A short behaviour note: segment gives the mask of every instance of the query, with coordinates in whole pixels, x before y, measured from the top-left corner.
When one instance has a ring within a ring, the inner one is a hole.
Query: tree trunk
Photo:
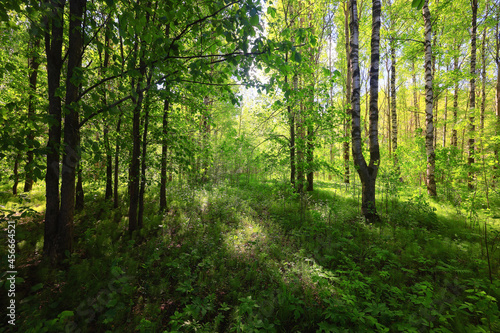
[[[414,108],[415,126],[415,133],[418,133],[418,128],[420,128],[420,122],[418,96],[417,84],[416,80],[415,65],[413,60],[412,62],[412,70],[413,90],[413,104]]]
[[[81,160],[78,164],[76,191],[76,195],[75,210],[79,211],[83,210],[84,206],[84,202],[83,181],[81,164]]]
[[[169,123],[168,119],[169,113],[169,97],[170,88],[166,87],[167,95],[164,101],[163,113],[162,126],[162,147],[161,160],[160,183],[160,212],[163,212],[167,210],[166,192],[167,172],[168,141],[169,137]],[[170,29],[170,25],[167,25],[165,32],[167,38],[169,37]]]
[[[290,141],[290,182],[294,188],[296,187],[295,176],[296,172],[295,153],[295,114],[289,101],[287,106],[288,112],[289,121]],[[288,80],[288,76],[285,76],[285,84]],[[285,59],[288,60],[288,52]]]
[[[20,157],[21,157],[19,153],[17,153],[15,159],[14,158],[13,177],[14,183],[12,189],[12,191],[13,195],[17,195],[17,189],[19,181],[19,177],[18,170]]]
[[[425,75],[426,107],[426,143],[427,165],[427,174],[426,181],[428,194],[432,197],[437,196],[435,177],[435,161],[434,142],[433,135],[434,137],[433,120],[433,89],[432,60],[432,49],[431,45],[432,35],[432,31],[431,14],[428,7],[428,0],[425,0],[422,10],[425,27]]]
[[[372,0],[372,27],[371,50],[370,85],[370,105],[369,103],[370,114],[369,133],[370,161],[368,166],[362,152],[360,112],[360,76],[358,52],[359,44],[359,26],[356,0],[351,0],[350,3],[351,57],[350,55],[353,79],[351,100],[352,112],[352,137],[353,143],[352,147],[353,158],[359,174],[362,184],[362,212],[366,219],[371,222],[378,221],[379,217],[376,210],[375,195],[375,187],[380,159],[380,155],[378,139],[378,86],[379,64],[380,23],[381,3],[379,0]]]
[[[304,159],[305,151],[305,115],[304,104],[301,98],[299,102],[298,114],[296,114],[296,129],[297,137],[295,142],[296,146],[297,158],[297,192],[302,194],[304,190],[305,180],[305,157]],[[297,73],[294,77],[294,90],[297,91],[300,85],[299,80],[299,76]]]
[[[468,178],[468,189],[474,189],[474,180],[475,174],[472,170],[475,159],[475,110],[476,104],[475,87],[476,61],[477,17],[478,0],[471,0],[472,16],[471,50],[470,71],[471,77],[470,81],[469,110],[469,129],[468,152],[468,165],[469,169]]]
[[[457,126],[458,118],[458,99],[459,85],[458,80],[455,80],[454,90],[453,101],[453,122],[452,135],[451,142],[452,146],[457,147],[458,145],[458,135],[456,127]],[[459,68],[458,60],[458,56],[457,54],[454,58],[454,73],[458,72]],[[457,49],[456,51],[458,52],[460,46],[461,45],[457,43]]]
[[[395,43],[393,39],[391,39],[391,45],[390,49],[391,57],[391,76],[390,80],[391,90],[390,94],[391,96],[391,107],[390,107],[392,115],[392,146],[394,166],[399,175],[399,170],[397,153],[398,143],[398,127],[397,116],[396,93],[396,52],[394,43]]]
[[[56,260],[59,205],[59,170],[60,157],[59,152],[61,140],[61,124],[62,104],[60,95],[56,93],[60,86],[62,64],[63,22],[63,16],[65,0],[47,0],[44,4],[48,7],[52,7],[44,19],[44,24],[46,29],[45,36],[45,49],[47,60],[47,69],[49,112],[49,127],[47,147],[47,166],[45,182],[46,182],[46,206],[44,232],[44,245],[43,252],[45,257],[50,257],[53,261]]]
[[[138,212],[138,229],[142,228],[143,224],[144,204],[144,199],[146,183],[146,173],[147,141],[147,135],[149,119],[149,99],[147,96],[145,106],[146,110],[144,118],[144,125],[142,143],[141,169],[141,175],[139,195]]]
[[[164,102],[162,130],[162,146],[161,165],[160,188],[160,212],[167,210],[166,193],[167,171],[167,164],[168,142],[168,125],[169,103],[169,97],[166,97]]]
[[[446,88],[445,93],[445,101],[443,119],[443,130],[442,143],[444,149],[446,146],[447,125],[447,116],[448,98],[448,91]]]
[[[137,81],[136,88],[137,98],[133,98],[134,107],[133,111],[132,136],[133,145],[129,173],[129,210],[128,214],[129,222],[129,233],[133,233],[138,227],[138,205],[139,195],[140,173],[139,175],[140,168],[140,149],[141,145],[140,128],[140,116],[143,98],[143,93],[141,90],[141,85],[145,71],[141,69],[141,74]],[[142,69],[144,64],[141,59],[141,67]]]
[[[73,224],[75,205],[75,198],[76,188],[75,184],[76,168],[80,158],[80,141],[78,103],[80,83],[78,81],[77,70],[82,65],[83,47],[83,35],[82,31],[83,15],[86,4],[86,0],[70,0],[70,13],[68,59],[68,67],[66,81],[65,115],[64,128],[64,150],[62,164],[61,203],[58,220],[58,254],[59,258],[63,257],[66,251],[71,252],[72,248],[73,228]]]
[[[497,68],[496,96],[496,107],[495,111],[496,119],[496,135],[499,136],[500,134],[500,6],[498,6],[497,18],[497,22],[495,32],[495,60]],[[494,149],[496,160],[495,167],[498,168],[499,160],[499,145],[497,144]]]
[[[202,116],[201,126],[200,131],[202,142],[201,164],[202,171],[201,182],[204,183],[208,182],[208,170],[209,166],[208,166],[210,146],[209,137],[210,139],[210,118],[211,106],[212,102],[209,97],[210,96],[205,96],[203,102],[204,106]]]
[[[481,77],[482,81],[481,88],[481,99],[480,120],[480,131],[481,137],[483,136],[485,117],[486,95],[486,27],[483,32],[481,47]]]
[[[308,170],[306,177],[307,179],[307,191],[313,191],[314,189],[314,169],[313,165],[314,161],[314,130],[312,125],[308,125],[307,132],[306,162]]]
[[[118,189],[119,167],[119,152],[120,148],[119,141],[120,126],[121,126],[122,113],[120,113],[120,114],[117,125],[116,131],[117,135],[115,147],[115,153],[114,174],[114,191],[113,196],[114,194],[113,206],[114,208],[118,208]]]
[[[113,181],[112,155],[109,140],[109,127],[107,119],[104,119],[104,129],[103,134],[105,146],[106,156],[106,181],[105,200],[107,201],[111,200],[113,193],[112,183]],[[104,51],[103,74],[105,74],[107,69],[109,65],[109,51],[110,45],[109,28],[107,25],[105,31]],[[107,106],[107,100],[106,87],[104,86],[102,93],[102,98],[103,106]]]
[[[36,93],[38,69],[40,64],[38,53],[38,50],[40,46],[40,38],[36,34],[30,42],[29,48],[30,52],[28,62],[29,78],[28,117],[27,121],[29,126],[32,121],[36,111]],[[26,162],[26,174],[25,179],[24,192],[29,192],[32,190],[33,182],[33,165],[34,159],[33,150],[34,134],[32,129],[28,129],[27,142],[28,148]]]
[[[346,104],[351,103],[351,90],[352,74],[350,64],[350,48],[349,43],[350,39],[349,30],[349,12],[348,8],[349,4],[346,0],[346,4],[344,6],[345,19],[344,23],[345,31],[345,42],[346,62],[347,66],[346,81]],[[350,183],[350,173],[349,162],[350,156],[349,149],[350,151],[349,136],[350,138],[349,128],[350,108],[346,105],[345,109],[346,111],[346,117],[344,123],[344,138],[343,147],[344,169],[344,183]]]
[[[104,130],[103,134],[104,138],[106,154],[106,179],[105,200],[107,201],[111,200],[113,193],[113,189],[112,185],[113,181],[113,175],[112,158],[111,149],[109,141],[109,130],[108,125],[106,122],[104,125]],[[108,120],[104,120],[105,122]]]

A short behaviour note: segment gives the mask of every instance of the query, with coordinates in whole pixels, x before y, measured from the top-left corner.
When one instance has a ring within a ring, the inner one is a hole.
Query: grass
[[[422,196],[404,193],[390,202],[386,213],[382,199],[382,223],[376,225],[366,224],[359,214],[357,196],[340,185],[317,182],[315,191],[301,199],[277,182],[220,184],[206,187],[172,186],[169,192],[169,209],[164,215],[159,214],[156,193],[150,192],[147,203],[144,229],[133,240],[127,236],[126,206],[115,210],[103,200],[99,187],[86,189],[86,209],[76,216],[74,253],[66,260],[67,269],[53,269],[41,259],[43,214],[12,215],[17,221],[18,256],[16,262],[19,280],[17,286],[17,331],[38,332],[82,331],[87,332],[298,332],[490,332],[500,332],[499,310],[496,302],[500,295],[498,245],[500,236],[496,228],[488,232],[488,245],[493,282],[490,282],[483,230],[458,221],[454,208],[444,202],[430,202]],[[2,191],[1,204],[20,211],[19,207],[40,204],[40,196],[36,191],[30,201],[14,204],[15,198]]]

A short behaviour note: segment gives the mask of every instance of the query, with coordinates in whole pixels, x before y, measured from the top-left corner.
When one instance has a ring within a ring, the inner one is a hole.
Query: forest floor
[[[74,251],[60,268],[53,268],[42,260],[43,236],[43,189],[37,186],[31,195],[12,197],[5,186],[0,189],[0,204],[5,213],[0,225],[2,242],[7,242],[7,220],[16,220],[17,257],[16,262],[16,332],[379,332],[500,332],[500,313],[497,302],[500,296],[500,230],[490,226],[485,235],[483,224],[468,224],[454,207],[442,202],[430,202],[422,195],[404,195],[380,201],[381,223],[368,225],[360,215],[357,195],[330,184],[318,182],[315,191],[300,198],[279,182],[262,183],[242,181],[206,186],[175,185],[169,192],[169,210],[164,214],[158,214],[158,199],[152,191],[148,197],[143,230],[132,239],[128,236],[125,204],[117,210],[103,200],[102,189],[86,187],[86,208],[76,215]],[[3,317],[0,332],[14,332]],[[0,253],[3,263],[7,262],[7,247],[1,246]],[[7,289],[6,274],[2,273],[1,288]],[[1,297],[0,306],[7,306],[7,298]]]

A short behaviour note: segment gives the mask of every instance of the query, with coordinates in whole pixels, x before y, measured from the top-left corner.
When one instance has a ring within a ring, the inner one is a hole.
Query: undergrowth
[[[393,202],[377,225],[367,224],[362,218],[355,198],[320,183],[318,189],[300,198],[285,186],[271,182],[266,184],[248,183],[241,185],[219,184],[212,186],[176,186],[169,191],[169,210],[158,214],[158,204],[153,192],[148,197],[143,229],[132,238],[127,234],[126,208],[113,209],[111,203],[103,202],[101,193],[87,189],[86,208],[76,216],[74,252],[67,258],[64,267],[52,268],[40,257],[43,246],[43,214],[30,206],[28,197],[17,205],[12,204],[13,198],[3,193],[1,199],[5,214],[1,227],[6,228],[6,219],[17,220],[17,332],[371,332],[500,332],[500,322],[497,301],[500,292],[498,250],[499,232],[492,228],[487,234],[492,278],[490,282],[483,227],[473,229],[450,218],[444,218],[423,196],[415,195]],[[2,249],[2,261],[6,262],[6,251]],[[9,332],[9,326],[3,326],[0,331]],[[3,276],[2,288],[8,284]]]

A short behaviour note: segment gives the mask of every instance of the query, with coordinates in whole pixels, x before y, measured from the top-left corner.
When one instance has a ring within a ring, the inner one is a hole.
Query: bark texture
[[[46,159],[47,163],[46,168],[46,206],[44,230],[44,247],[43,252],[45,257],[49,257],[55,260],[56,254],[59,206],[59,191],[60,157],[59,153],[61,140],[61,124],[62,104],[61,97],[55,93],[60,86],[62,65],[63,21],[63,11],[65,4],[65,0],[47,0],[43,4],[51,9],[44,19],[44,23],[46,30],[44,38],[47,63],[48,97],[49,105],[48,109],[49,115],[49,128]]]
[[[161,160],[160,183],[160,211],[162,212],[167,209],[166,191],[167,175],[167,165],[168,143],[168,129],[169,121],[168,123],[169,107],[169,99],[170,98],[166,97],[164,103],[162,125],[162,147]]]
[[[396,56],[395,41],[391,38],[390,54],[391,52],[391,71],[390,86],[391,104],[390,108],[391,110],[392,132],[392,146],[394,166],[398,170],[398,163],[397,151],[398,145],[398,128],[397,115],[396,92]]]
[[[360,111],[360,80],[359,57],[359,26],[356,0],[351,0],[350,5],[350,13],[351,19],[350,23],[351,39],[350,43],[351,49],[351,68],[353,77],[351,102],[352,110],[352,136],[353,144],[352,148],[353,158],[361,180],[362,186],[362,212],[366,219],[371,222],[378,221],[379,217],[376,210],[375,193],[375,189],[376,179],[378,172],[380,157],[378,138],[378,87],[379,65],[380,25],[381,3],[379,0],[372,0],[372,26],[371,49],[370,86],[369,119],[369,137],[370,161],[368,166],[363,155],[362,150]]]
[[[433,110],[433,87],[432,58],[432,48],[431,44],[432,38],[432,31],[431,14],[428,5],[428,0],[426,0],[422,9],[425,28],[424,44],[425,46],[425,60],[424,64],[425,72],[425,90],[426,112],[426,137],[425,142],[427,158],[427,168],[426,179],[427,191],[430,196],[436,196],[437,194],[435,178],[435,162],[434,139]]]
[[[475,77],[476,73],[477,29],[477,16],[478,0],[471,0],[472,18],[471,45],[470,73],[471,75],[470,83],[469,106],[469,129],[468,152],[468,167],[469,165],[468,185],[469,189],[474,189],[474,179],[475,175],[472,170],[475,159],[475,110],[476,106]]]
[[[346,3],[347,8],[344,7],[345,19],[345,41],[346,63],[347,67],[346,76],[346,104],[351,103],[351,89],[352,75],[350,63],[350,44],[349,21],[349,12],[348,8],[350,4]],[[344,183],[350,183],[350,170],[349,166],[350,154],[349,125],[349,121],[351,109],[348,105],[346,105],[346,119],[344,123],[344,138],[343,147],[344,169]]]
[[[36,95],[38,71],[40,64],[40,60],[38,54],[38,50],[40,46],[40,39],[38,36],[34,36],[30,42],[29,49],[28,67],[29,73],[29,84],[28,117],[28,125],[32,122],[36,112]],[[27,142],[28,148],[26,160],[26,174],[25,179],[24,192],[29,192],[32,190],[33,182],[33,168],[34,156],[33,152],[34,134],[33,130],[28,129]]]
[[[78,75],[78,68],[81,67],[83,52],[83,35],[82,31],[83,15],[86,3],[86,0],[70,0],[70,9],[69,37],[68,58],[68,68],[66,80],[66,90],[64,128],[64,150],[62,164],[61,203],[58,220],[58,254],[61,258],[67,251],[71,252],[72,248],[73,228],[73,223],[75,207],[76,179],[76,170],[80,157],[79,106],[78,108],[79,89],[80,85]]]

